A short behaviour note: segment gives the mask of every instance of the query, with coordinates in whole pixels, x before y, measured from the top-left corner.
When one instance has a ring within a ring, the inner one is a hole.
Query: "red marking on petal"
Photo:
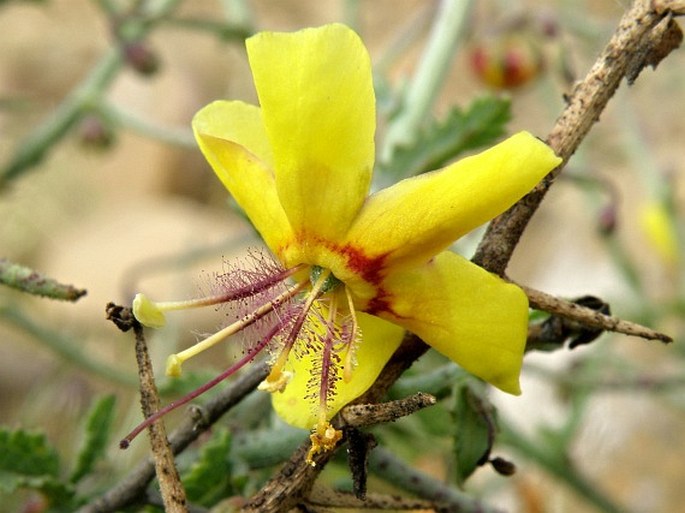
[[[337,252],[344,256],[347,261],[347,267],[352,271],[359,275],[367,282],[374,285],[380,285],[384,277],[385,261],[387,254],[378,255],[374,257],[370,257],[362,250],[349,244],[344,246],[332,248]]]
[[[349,244],[342,245],[300,232],[295,237],[296,242],[303,245],[307,242],[318,244],[343,257],[346,268],[360,277],[366,282],[374,287],[376,294],[362,310],[373,315],[385,312],[397,317],[401,317],[394,312],[391,306],[391,295],[383,288],[382,284],[386,276],[386,260],[389,253],[373,256],[369,256],[362,248]]]
[[[381,288],[375,297],[368,302],[364,310],[367,313],[374,315],[378,315],[379,313],[386,312],[391,314],[397,316],[393,311],[387,296],[388,296],[387,292]]]

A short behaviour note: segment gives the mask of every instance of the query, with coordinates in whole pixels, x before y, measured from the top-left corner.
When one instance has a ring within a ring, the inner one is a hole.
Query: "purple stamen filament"
[[[201,298],[183,301],[158,303],[158,307],[162,310],[167,311],[201,307],[215,305],[225,303],[250,297],[266,290],[283,281],[306,268],[306,264],[300,264],[289,269],[282,270],[275,274],[266,277],[246,285],[231,289],[230,291]]]
[[[307,286],[307,282],[301,282],[287,290],[272,300],[260,306],[255,310],[234,323],[224,328],[220,331],[198,343],[181,352],[176,355],[177,359],[182,362],[193,356],[218,343],[226,338],[251,325],[271,312],[277,307],[295,295]]]
[[[256,357],[268,344],[280,329],[280,326],[274,326],[266,336],[261,339],[259,343],[252,348],[243,358],[214,378],[195,390],[180,399],[169,404],[146,419],[141,423],[124,438],[120,442],[120,448],[125,449],[129,447],[131,441],[146,428],[168,413],[189,402],[200,395],[206,392],[236,372]]]
[[[267,379],[267,382],[275,382],[279,380],[290,352],[301,330],[308,315],[312,305],[317,298],[321,295],[323,287],[327,279],[331,275],[331,271],[325,271],[317,280],[309,294],[285,342],[284,346]]]

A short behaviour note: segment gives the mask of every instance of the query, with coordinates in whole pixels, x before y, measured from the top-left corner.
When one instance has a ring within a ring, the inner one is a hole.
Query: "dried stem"
[[[162,418],[156,422],[150,425],[148,430],[155,468],[165,509],[168,513],[187,513],[186,495],[178,473]],[[159,410],[161,405],[154,379],[154,373],[149,355],[142,325],[134,321],[133,326],[136,341],[135,350],[139,373],[141,397],[141,405],[144,417],[148,417],[154,414]]]
[[[398,400],[375,404],[356,404],[345,407],[341,412],[340,417],[346,426],[361,427],[391,422],[405,416],[407,416],[419,410],[436,404],[436,398],[429,394],[420,392],[407,398]]]
[[[525,286],[519,285],[528,296],[531,307],[544,311],[563,318],[575,321],[586,327],[621,333],[628,335],[640,337],[649,340],[657,340],[665,343],[669,343],[674,340],[669,336],[633,322],[623,320],[613,316],[607,315],[587,307],[555,297],[545,293]]]

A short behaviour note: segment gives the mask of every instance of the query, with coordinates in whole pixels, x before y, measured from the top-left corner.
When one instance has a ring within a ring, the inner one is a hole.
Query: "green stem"
[[[49,330],[35,323],[14,306],[0,306],[0,317],[11,324],[32,336],[39,342],[53,351],[67,361],[102,378],[130,387],[137,387],[137,381],[134,375],[129,374],[90,358],[74,343],[65,337],[59,335],[53,330]]]
[[[231,22],[239,26],[250,27],[254,27],[254,16],[250,6],[246,0],[220,0],[227,19],[230,17]]]
[[[86,290],[77,288],[72,285],[64,284],[37,272],[32,269],[0,257],[0,283],[24,292],[35,295],[66,301],[76,301],[86,294]]]
[[[0,173],[0,191],[4,188],[7,184],[27,170],[40,163],[52,146],[59,142],[80,119],[87,108],[95,104],[106,87],[113,81],[120,67],[122,60],[119,50],[114,48],[108,51],[78,88],[72,92],[40,126],[24,140],[16,151],[13,157]]]
[[[447,74],[457,41],[461,34],[471,7],[471,0],[443,0],[437,13],[430,37],[403,102],[403,109],[390,125],[386,134],[381,154],[381,160],[386,163],[390,161],[396,147],[410,143],[428,115]]]
[[[231,40],[242,41],[253,34],[252,29],[247,25],[231,23],[209,19],[185,17],[175,18],[171,17],[163,20],[166,24],[181,28],[195,30],[199,30],[213,33],[222,39],[227,41]]]
[[[564,482],[577,493],[604,513],[627,513],[628,510],[615,504],[612,500],[600,491],[577,470],[572,463],[562,451],[549,447],[545,450],[535,443],[527,439],[500,417],[499,424],[501,431],[498,442],[508,446],[521,454]]]
[[[100,111],[109,119],[118,124],[120,124],[144,136],[149,138],[181,147],[193,149],[197,147],[191,131],[188,129],[165,127],[143,118],[121,108],[109,102],[103,102],[100,107]]]

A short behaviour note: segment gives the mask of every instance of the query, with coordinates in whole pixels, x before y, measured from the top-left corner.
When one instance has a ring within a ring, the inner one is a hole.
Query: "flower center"
[[[181,309],[212,305],[228,306],[236,320],[217,332],[187,349],[168,357],[166,374],[179,377],[184,361],[241,331],[247,341],[244,357],[211,381],[147,419],[121,443],[125,446],[144,428],[172,409],[186,403],[220,382],[251,361],[265,349],[270,353],[271,371],[259,388],[273,393],[284,391],[292,377],[290,361],[305,355],[313,361],[305,395],[302,400],[310,403],[317,421],[311,436],[312,446],[307,460],[312,464],[316,453],[334,448],[342,434],[330,425],[331,403],[336,394],[336,385],[341,380],[348,382],[352,379],[355,349],[361,337],[352,297],[345,284],[328,269],[316,265],[309,267],[309,277],[302,278],[302,272],[308,268],[304,263],[285,270],[272,260],[262,256],[252,257],[252,268],[230,267],[226,273],[215,276],[216,292],[200,299],[156,304],[139,293],[133,301],[134,316],[143,324],[150,327],[161,327],[164,323],[164,312]]]

